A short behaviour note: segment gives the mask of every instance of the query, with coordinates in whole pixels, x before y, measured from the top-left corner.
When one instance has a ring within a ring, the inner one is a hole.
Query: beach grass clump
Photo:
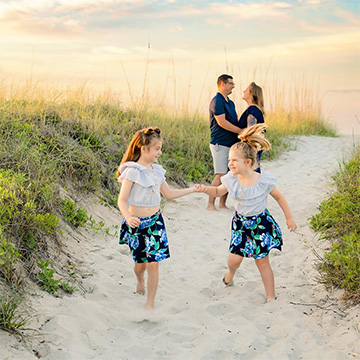
[[[359,146],[354,149],[352,157],[348,162],[344,162],[339,171],[334,177],[337,190],[319,205],[319,213],[311,217],[311,225],[314,230],[320,233],[321,238],[330,241],[332,248],[321,257],[318,266],[320,272],[320,276],[319,280],[327,286],[333,286],[344,289],[344,299],[356,304],[360,304],[360,148]]]
[[[18,333],[25,327],[28,322],[29,318],[24,308],[24,301],[25,293],[16,287],[11,288],[7,288],[5,284],[2,290],[2,295],[0,295],[0,329],[12,333]]]

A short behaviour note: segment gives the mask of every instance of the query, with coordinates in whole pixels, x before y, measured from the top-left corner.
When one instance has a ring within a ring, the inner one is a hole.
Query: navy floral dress
[[[138,228],[131,228],[126,222],[124,218],[121,225],[119,244],[128,244],[134,261],[138,263],[151,262],[158,262],[166,259],[170,257],[167,234],[163,218],[161,212],[160,211],[149,217],[139,218],[141,222]]]
[[[269,251],[274,248],[275,248],[281,251],[282,243],[282,234],[279,226],[267,209],[264,212],[256,216],[250,217],[245,217],[235,212],[232,221],[231,238],[229,252],[245,257],[252,257],[255,259],[261,259],[268,255]]]
[[[266,257],[271,249],[275,248],[281,251],[283,243],[281,230],[278,224],[267,209],[267,201],[269,193],[274,189],[277,180],[268,172],[261,174],[257,183],[251,187],[244,187],[239,181],[236,175],[230,172],[221,178],[221,182],[227,189],[229,194],[235,201],[235,206],[236,210],[232,219],[230,244],[229,248],[229,252],[244,257],[259,259]]]

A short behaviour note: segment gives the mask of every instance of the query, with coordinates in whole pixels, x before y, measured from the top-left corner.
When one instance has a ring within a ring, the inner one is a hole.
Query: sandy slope
[[[285,241],[282,253],[273,251],[270,255],[276,281],[277,301],[266,304],[262,282],[253,261],[246,258],[235,278],[235,286],[224,288],[221,279],[225,271],[232,211],[209,212],[205,210],[206,200],[205,194],[194,194],[166,204],[163,212],[170,239],[171,258],[160,265],[160,284],[156,300],[156,311],[150,317],[142,311],[146,298],[134,294],[135,280],[132,270],[133,264],[126,246],[118,246],[116,238],[93,233],[89,230],[68,234],[65,242],[67,249],[83,262],[80,267],[84,272],[84,287],[87,291],[70,297],[56,298],[34,290],[33,308],[42,309],[33,325],[42,331],[39,337],[29,339],[27,348],[10,336],[0,332],[0,359],[36,359],[31,350],[36,349],[43,359],[55,360],[108,359],[218,359],[348,359],[359,358],[360,350],[360,307],[346,309],[337,298],[341,294],[326,292],[323,287],[315,282],[314,249],[321,253],[326,244],[319,244],[308,226],[308,218],[315,213],[319,203],[330,189],[331,176],[338,168],[339,162],[352,146],[351,137],[327,138],[314,137],[299,137],[296,151],[289,152],[276,161],[263,163],[263,171],[269,170],[278,178],[278,187],[286,196],[298,225],[297,234],[287,231],[281,210],[272,199],[269,203],[269,209],[282,227]],[[120,222],[120,213],[92,203],[90,198],[87,202],[88,211],[111,226]]]

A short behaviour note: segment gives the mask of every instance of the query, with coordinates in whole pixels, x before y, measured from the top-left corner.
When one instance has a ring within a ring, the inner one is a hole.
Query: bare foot
[[[220,205],[219,203],[219,209],[231,210],[230,209],[230,208],[225,205]]]
[[[214,205],[208,205],[206,209],[206,210],[211,211],[218,211]]]
[[[138,281],[137,286],[136,293],[143,295],[145,294],[145,283],[143,278],[142,280]]]
[[[145,306],[145,309],[148,311],[152,311],[154,308],[154,303],[149,303],[147,302]]]
[[[268,303],[277,299],[277,297],[273,297],[275,298],[268,298],[266,299],[266,303]]]
[[[228,273],[228,271],[224,276],[222,282],[223,280],[223,282],[226,287],[228,286],[232,286],[233,284],[233,279],[229,280],[230,281],[226,280]]]

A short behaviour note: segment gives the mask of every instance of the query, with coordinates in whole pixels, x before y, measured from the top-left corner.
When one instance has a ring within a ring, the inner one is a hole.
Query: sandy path
[[[312,136],[299,138],[296,150],[290,151],[277,160],[263,163],[263,171],[270,170],[278,180],[278,187],[287,198],[298,226],[297,234],[287,231],[281,210],[273,200],[269,200],[269,209],[282,227],[284,235],[283,253],[273,251],[270,256],[275,276],[278,300],[266,305],[260,276],[253,261],[246,258],[235,278],[235,286],[224,288],[221,281],[225,271],[232,211],[209,212],[205,210],[206,200],[205,194],[194,194],[166,204],[163,212],[169,234],[171,258],[160,265],[160,284],[156,300],[156,311],[150,317],[143,312],[145,297],[133,294],[135,284],[132,261],[125,246],[119,246],[113,237],[94,236],[87,229],[77,235],[81,243],[67,241],[69,251],[76,251],[91,275],[83,281],[88,293],[69,297],[57,298],[42,294],[34,299],[34,307],[43,309],[35,326],[41,327],[46,342],[41,344],[34,341],[30,344],[43,355],[42,359],[61,360],[95,359],[99,360],[170,359],[204,359],[355,359],[360,352],[360,307],[345,309],[337,299],[338,293],[329,293],[314,280],[316,273],[312,248],[320,251],[325,244],[319,245],[308,225],[308,218],[315,213],[319,203],[330,189],[331,178],[343,156],[352,148],[351,137],[325,138]],[[0,334],[0,359],[37,359],[34,355],[6,334]],[[116,211],[105,209],[100,206],[89,205],[98,219],[103,218],[107,226],[118,223],[121,218]]]

